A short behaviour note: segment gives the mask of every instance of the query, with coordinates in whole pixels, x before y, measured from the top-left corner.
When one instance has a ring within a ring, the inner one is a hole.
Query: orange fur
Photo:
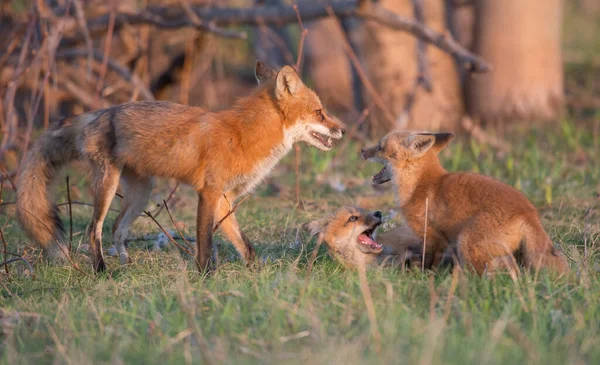
[[[346,266],[350,268],[388,266],[403,266],[407,260],[414,259],[413,253],[418,246],[419,241],[408,227],[401,226],[384,233],[376,234],[377,227],[382,223],[381,212],[370,212],[358,207],[344,207],[329,215],[305,224],[303,228],[309,231],[311,235],[317,235],[328,246],[330,255]],[[360,243],[359,237],[367,231],[370,237],[381,246],[373,248]]]
[[[76,158],[87,161],[91,164],[95,197],[93,218],[88,230],[94,270],[105,269],[102,250],[102,225],[120,179],[125,197],[122,210],[113,229],[115,241],[122,263],[128,260],[125,244],[128,227],[146,205],[154,176],[175,178],[194,187],[198,193],[197,246],[197,264],[201,270],[207,269],[212,255],[212,233],[215,223],[227,213],[229,207],[225,197],[231,203],[241,195],[251,192],[291,148],[295,142],[303,141],[323,150],[331,149],[332,139],[340,139],[344,131],[342,125],[326,114],[317,95],[304,85],[293,69],[287,66],[276,72],[259,62],[255,71],[259,86],[253,94],[240,100],[230,109],[218,112],[166,102],[140,102],[121,105],[72,117],[52,126],[39,140],[30,152],[21,174],[17,194],[17,212],[23,228],[52,256],[60,256],[63,251],[61,222],[48,196],[49,187],[60,168]],[[239,227],[232,213],[222,224],[222,228],[245,260],[254,260],[254,249]]]
[[[461,264],[480,273],[506,268],[507,263],[515,260],[525,267],[537,269],[544,267],[560,272],[568,271],[568,264],[564,257],[553,245],[542,225],[537,210],[520,191],[491,178],[473,173],[448,173],[440,164],[438,153],[455,137],[449,133],[420,133],[392,132],[381,139],[377,145],[363,150],[362,158],[384,164],[383,170],[372,178],[375,183],[383,183],[391,180],[397,187],[399,203],[409,226],[418,237],[423,237],[425,229],[426,200],[428,204],[427,215],[427,241],[425,246],[426,266],[430,267],[438,265],[448,247],[456,250]]]

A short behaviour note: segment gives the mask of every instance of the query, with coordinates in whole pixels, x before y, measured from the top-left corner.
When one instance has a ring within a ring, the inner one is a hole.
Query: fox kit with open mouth
[[[200,108],[159,101],[129,103],[68,118],[52,125],[33,146],[21,171],[17,192],[17,212],[22,228],[52,257],[64,259],[67,252],[63,244],[64,231],[55,205],[50,201],[49,190],[52,182],[62,167],[77,159],[89,162],[92,171],[94,194],[94,214],[87,231],[91,251],[93,268],[97,271],[105,270],[102,247],[102,226],[120,180],[124,197],[121,211],[113,226],[114,242],[122,262],[127,262],[126,238],[129,227],[145,208],[152,189],[154,176],[174,178],[193,187],[198,195],[196,260],[199,270],[207,270],[212,253],[213,230],[216,223],[227,215],[236,198],[250,192],[266,177],[281,158],[290,151],[294,143],[303,141],[324,151],[331,150],[334,140],[340,139],[344,133],[343,126],[327,115],[317,95],[303,83],[292,67],[286,66],[277,72],[258,61],[255,71],[259,86],[250,96],[240,99],[232,108],[218,112],[210,112]],[[254,248],[239,227],[235,217],[232,213],[219,226],[248,263],[256,258]]]
[[[438,154],[455,137],[450,133],[422,133],[392,132],[382,138],[377,145],[362,150],[362,158],[385,165],[373,178],[373,183],[380,184],[391,181],[396,185],[398,198],[403,215],[416,236],[423,237],[427,226],[424,250],[426,267],[438,266],[447,248],[457,251],[459,261],[464,267],[472,268],[480,274],[501,269],[513,269],[515,263],[532,269],[546,268],[561,272],[568,271],[568,263],[562,254],[554,246],[542,225],[536,208],[520,191],[491,178],[477,174],[460,172],[448,173],[439,162]]]
[[[382,215],[380,211],[370,212],[358,207],[344,207],[329,215],[302,225],[312,235],[320,235],[319,239],[323,240],[327,246],[331,255],[345,266],[354,268],[363,267],[394,266],[403,266],[406,262],[414,257],[411,247],[418,250],[418,241],[407,227],[399,227],[382,234],[376,234],[376,230],[382,224]]]

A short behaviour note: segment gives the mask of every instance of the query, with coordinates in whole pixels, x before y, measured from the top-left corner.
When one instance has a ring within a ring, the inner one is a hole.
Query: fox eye
[[[319,109],[315,111],[317,116],[321,118],[322,122],[324,120],[324,116],[322,110],[323,109]]]
[[[357,216],[351,216],[348,220],[348,222],[354,222],[358,220],[360,218]]]

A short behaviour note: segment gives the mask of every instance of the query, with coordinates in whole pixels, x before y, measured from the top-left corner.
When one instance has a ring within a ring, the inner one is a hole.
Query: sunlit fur
[[[382,221],[377,217],[375,212],[370,212],[358,207],[344,207],[329,215],[307,223],[303,226],[311,235],[315,235],[327,245],[330,255],[349,268],[389,266],[402,266],[418,254],[419,242],[408,227],[402,226],[383,233],[374,234],[373,238],[384,247],[380,250],[373,251],[358,243],[358,237],[366,230],[374,228]],[[357,217],[356,221],[348,221],[352,216]]]
[[[317,95],[304,85],[294,70],[289,65],[277,72],[258,62],[256,72],[259,85],[251,95],[241,99],[229,109],[217,112],[162,101],[129,103],[72,117],[54,124],[33,146],[22,169],[17,194],[17,212],[22,226],[29,235],[42,246],[47,254],[59,258],[64,256],[61,222],[50,199],[49,188],[60,168],[77,159],[89,162],[92,172],[95,199],[93,219],[87,233],[91,248],[93,269],[104,270],[102,249],[102,225],[111,201],[121,179],[124,194],[123,206],[113,229],[115,241],[122,263],[128,260],[125,243],[128,227],[144,208],[148,200],[154,176],[174,178],[193,187],[199,194],[197,230],[197,263],[201,269],[208,268],[212,250],[212,233],[215,222],[224,217],[237,197],[252,191],[296,142],[304,141],[323,150],[332,149],[313,136],[310,132],[319,132],[326,139],[340,139],[344,131],[342,125],[327,115]],[[255,255],[252,245],[239,228],[234,215],[230,215],[220,226],[246,261],[252,261]]]
[[[547,268],[562,272],[568,271],[568,265],[563,255],[555,248],[543,227],[536,209],[521,192],[492,178],[472,173],[448,173],[440,164],[438,153],[455,137],[449,133],[422,133],[392,132],[381,139],[377,145],[363,150],[363,158],[385,164],[391,180],[397,188],[397,196],[403,213],[409,226],[418,237],[423,237],[425,232],[425,215],[427,214],[426,266],[431,267],[439,264],[448,246],[457,251],[460,262],[467,268],[472,268],[479,274],[512,267],[515,262],[527,268]]]

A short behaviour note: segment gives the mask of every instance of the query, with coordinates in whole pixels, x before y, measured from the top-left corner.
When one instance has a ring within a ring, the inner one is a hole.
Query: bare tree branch
[[[116,61],[109,58],[108,57],[107,62],[108,67],[121,76],[125,80],[131,83],[135,88],[139,88],[140,92],[144,99],[151,101],[156,99],[150,91],[138,77],[130,72],[127,68]],[[58,59],[67,59],[81,57],[87,57],[89,54],[87,50],[79,49],[68,49],[57,52],[56,57]],[[97,50],[93,50],[92,57],[101,63],[105,56]]]
[[[400,31],[408,32],[454,56],[470,70],[474,72],[487,72],[492,68],[489,64],[463,47],[448,34],[441,34],[419,22],[415,20],[400,16],[380,6],[367,1],[345,0],[347,1],[325,1],[318,3],[304,3],[298,6],[298,11],[304,22],[314,20],[328,16],[328,8],[332,9],[336,16],[341,17],[354,16],[367,19]],[[244,33],[223,30],[215,27],[271,25],[283,25],[297,22],[297,16],[293,6],[266,6],[250,8],[222,8],[214,7],[190,6],[191,11],[195,14],[200,22],[202,29],[223,37],[246,38]],[[117,13],[115,20],[115,31],[127,24],[132,25],[151,24],[160,28],[171,29],[195,26],[199,27],[180,6],[170,7],[149,6],[135,13]],[[105,31],[109,23],[110,16],[108,13],[88,20],[88,27],[92,33]],[[78,43],[82,36],[78,35],[65,41],[65,45],[72,45]]]

